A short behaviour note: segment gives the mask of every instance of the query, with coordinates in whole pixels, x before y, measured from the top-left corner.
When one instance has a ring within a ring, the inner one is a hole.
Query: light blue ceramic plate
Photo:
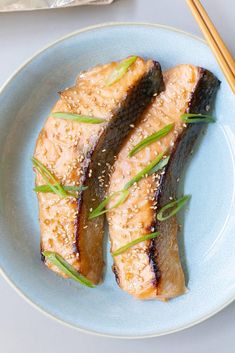
[[[171,28],[147,24],[109,24],[90,28],[74,33],[59,41],[39,53],[18,70],[3,88],[0,97],[0,230],[1,237],[0,250],[0,264],[4,275],[25,297],[48,314],[79,329],[99,334],[120,337],[147,337],[165,334],[191,326],[209,317],[223,308],[235,298],[235,204],[234,200],[235,164],[235,100],[213,56],[205,43],[199,39]],[[179,63],[190,63],[208,68],[221,79],[222,84],[217,98],[215,112],[218,122],[210,126],[189,166],[184,184],[185,194],[193,194],[189,211],[185,214],[184,231],[181,237],[181,250],[184,254],[183,263],[188,275],[188,293],[167,303],[152,301],[145,302],[135,300],[118,288],[110,268],[112,259],[108,259],[108,269],[103,284],[95,289],[88,289],[68,280],[63,280],[48,270],[40,261],[38,213],[36,198],[33,192],[34,180],[30,158],[33,153],[36,138],[51,108],[58,97],[57,92],[73,83],[79,71],[86,69],[94,65],[125,57],[134,54],[160,61],[164,70]]]

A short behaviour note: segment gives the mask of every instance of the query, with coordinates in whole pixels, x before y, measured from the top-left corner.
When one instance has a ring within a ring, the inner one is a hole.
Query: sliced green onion
[[[57,253],[49,251],[45,251],[41,253],[46,258],[60,270],[70,278],[80,283],[81,284],[94,289],[95,285],[94,284],[82,275],[76,271],[76,269],[65,260],[62,256]]]
[[[140,172],[133,178],[127,183],[125,185],[123,189],[123,190],[115,192],[109,196],[104,199],[95,210],[94,210],[90,213],[89,218],[90,219],[97,217],[103,214],[108,212],[113,209],[116,208],[125,202],[125,201],[129,195],[129,191],[128,190],[133,184],[138,182],[139,181],[144,177],[147,175],[150,175],[163,168],[167,163],[169,159],[169,157],[165,158],[162,162],[161,160],[164,154],[165,153],[160,153],[156,159]],[[112,198],[116,196],[120,194],[120,197],[115,205],[108,209],[105,209],[105,206],[109,203]]]
[[[106,120],[102,118],[100,118],[89,116],[81,115],[70,113],[58,112],[54,112],[56,113],[51,113],[50,116],[67,120],[71,120],[77,122],[93,124],[99,124],[105,122]]]
[[[155,142],[161,138],[167,135],[172,129],[174,125],[175,124],[171,124],[167,125],[157,132],[147,137],[134,146],[134,148],[130,151],[129,156],[130,157],[134,156],[135,154],[149,145]]]
[[[44,180],[48,186],[52,191],[53,192],[62,198],[68,196],[70,196],[64,189],[61,184],[60,184],[49,170],[38,160],[34,157],[33,156],[32,161],[33,165],[35,169],[39,172]]]
[[[157,215],[157,219],[160,221],[164,221],[168,219],[174,215],[178,212],[179,212],[182,207],[187,203],[191,196],[190,195],[186,195],[181,198],[167,204],[161,208]],[[168,214],[164,216],[164,214],[168,209],[172,209]]]
[[[156,166],[152,168],[150,172],[148,174],[149,176],[157,172],[162,169],[167,165],[170,158],[169,155],[168,157],[161,159],[159,163],[157,164],[156,165]]]
[[[119,255],[125,252],[130,248],[137,244],[145,241],[151,239],[156,238],[159,234],[159,232],[155,232],[150,234],[144,235],[132,241],[116,250],[117,251],[112,252],[112,256],[114,257]]]
[[[152,172],[153,168],[157,168],[156,167],[161,160],[164,154],[164,152],[163,152],[159,154],[148,166],[143,169],[134,177],[127,183],[125,184],[124,189],[125,190],[130,188],[133,184],[138,182],[139,181],[144,177],[147,175],[150,175]]]
[[[182,116],[181,114],[181,119],[186,123],[214,123],[215,121],[215,120],[211,115],[203,114],[183,114]]]
[[[70,195],[76,197],[76,194],[72,192],[75,191],[73,192],[83,191],[85,190],[89,187],[85,186],[63,186],[63,189],[66,191],[70,192]],[[34,189],[35,192],[48,193],[54,193],[54,191],[49,187],[51,186],[45,185],[39,185],[41,186],[36,186]]]
[[[122,190],[113,193],[102,201],[97,208],[92,211],[89,216],[89,219],[92,219],[97,217],[108,212],[113,209],[116,208],[122,204],[126,200],[129,195],[129,191],[127,190]],[[112,199],[118,195],[120,194],[120,196],[118,200],[113,206],[108,209],[105,209],[105,207],[110,201]]]
[[[133,56],[129,57],[120,62],[115,69],[108,77],[106,81],[106,86],[110,86],[119,81],[127,71],[130,66],[136,61],[137,57],[138,56]]]

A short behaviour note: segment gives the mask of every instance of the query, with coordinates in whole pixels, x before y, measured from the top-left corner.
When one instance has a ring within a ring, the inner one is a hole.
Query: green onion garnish
[[[141,180],[141,179],[147,175],[148,176],[156,172],[164,167],[167,163],[169,159],[169,157],[168,157],[163,160],[162,159],[164,153],[162,153],[158,155],[158,156],[155,160],[146,167],[127,183],[125,185],[123,189],[123,190],[115,192],[109,196],[108,196],[100,203],[98,207],[91,212],[89,216],[89,219],[95,218],[103,214],[108,212],[113,209],[116,208],[125,202],[125,201],[129,195],[129,193],[128,189],[135,183],[136,183]],[[113,197],[117,196],[117,195],[121,194],[116,204],[110,208],[109,209],[105,209],[105,207]]]
[[[215,120],[211,115],[203,114],[183,114],[182,116],[181,114],[181,119],[186,123],[214,123],[215,121]]]
[[[134,148],[130,151],[129,156],[130,157],[134,156],[135,154],[149,145],[155,142],[161,138],[167,135],[172,129],[174,125],[175,124],[171,124],[167,125],[157,132],[147,137],[134,146]]]
[[[159,234],[159,232],[155,232],[150,234],[144,235],[132,241],[116,250],[117,251],[112,252],[112,256],[114,257],[119,255],[125,252],[130,248],[137,244],[150,239],[156,238]]]
[[[182,207],[187,203],[191,196],[190,195],[186,195],[181,198],[167,204],[161,208],[157,215],[157,219],[160,221],[164,221],[176,214],[178,212],[179,212]],[[164,216],[164,213],[171,208],[173,210],[168,213],[168,214]]]
[[[85,186],[63,186],[63,188],[66,192],[67,190],[71,196],[76,197],[76,194],[72,192],[84,191],[89,187]],[[54,191],[49,187],[51,186],[45,185],[39,185],[41,186],[36,186],[34,189],[35,192],[48,193],[54,193]]]
[[[119,81],[127,71],[130,66],[136,61],[137,57],[138,56],[133,56],[129,57],[120,62],[115,69],[108,77],[106,81],[106,86],[110,86]]]
[[[81,284],[94,289],[95,285],[94,284],[82,275],[76,271],[74,267],[69,264],[62,256],[57,253],[49,251],[45,251],[41,253],[46,258],[59,269],[70,278],[80,283]]]
[[[89,116],[81,115],[70,113],[58,112],[54,112],[56,113],[51,113],[50,116],[67,120],[71,120],[77,122],[93,124],[99,124],[105,122],[106,120],[102,118],[100,118]]]
[[[153,168],[157,168],[156,167],[161,160],[164,154],[164,152],[163,152],[159,154],[148,166],[143,169],[134,177],[127,183],[125,184],[124,189],[125,190],[130,188],[133,184],[138,182],[139,181],[144,177],[149,175],[153,173],[152,172]]]
[[[119,206],[126,200],[129,195],[129,191],[127,190],[122,190],[113,193],[102,201],[97,208],[92,211],[89,216],[89,219],[92,219],[97,217],[108,212],[113,209],[118,207]],[[105,207],[110,201],[112,199],[118,195],[120,194],[120,196],[117,202],[113,206],[108,209],[105,209]]]
[[[157,172],[162,169],[167,165],[170,158],[169,156],[167,157],[162,159],[155,165],[148,174],[148,176],[149,176]]]
[[[51,172],[38,160],[34,157],[33,156],[32,161],[33,165],[35,169],[39,172],[44,180],[48,186],[52,191],[53,192],[62,198],[68,196],[70,196],[65,190],[62,185],[58,182]]]

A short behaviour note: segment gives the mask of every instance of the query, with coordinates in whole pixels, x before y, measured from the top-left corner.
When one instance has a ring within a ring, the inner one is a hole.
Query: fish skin
[[[119,81],[110,87],[106,87],[105,80],[110,73],[117,67],[118,61],[96,67],[80,74],[74,86],[59,93],[61,97],[51,112],[66,112],[105,118],[108,121],[98,125],[84,124],[49,116],[37,140],[34,156],[44,164],[57,178],[64,185],[71,185],[76,184],[88,186],[88,189],[80,193],[78,199],[72,198],[60,199],[57,195],[50,193],[38,193],[40,226],[41,232],[41,253],[46,250],[57,252],[64,258],[80,273],[97,285],[102,279],[103,267],[103,249],[104,217],[88,220],[90,209],[95,207],[100,203],[105,192],[108,181],[107,162],[111,165],[123,139],[131,128],[130,125],[137,121],[147,104],[151,101],[153,94],[160,92],[163,88],[162,72],[159,64],[151,60],[146,61],[138,57],[136,61]],[[66,277],[57,267],[52,264],[42,255],[42,259],[46,266],[60,275]],[[40,174],[36,171],[36,186],[41,185],[45,183]],[[102,186],[98,181],[98,177],[103,170],[105,171],[105,179]]]
[[[144,179],[139,182],[139,188],[130,190],[133,195],[122,205],[107,214],[110,230],[111,252],[132,240],[150,232],[159,231],[160,235],[154,239],[141,243],[130,249],[125,253],[114,258],[113,270],[118,284],[124,290],[135,297],[141,299],[154,299],[166,300],[185,293],[186,289],[184,275],[180,261],[177,236],[179,227],[176,216],[162,222],[157,221],[156,214],[161,207],[170,202],[169,198],[175,199],[177,195],[177,180],[181,176],[190,153],[195,144],[198,137],[205,124],[193,124],[185,126],[180,119],[180,115],[187,112],[200,113],[208,113],[213,102],[219,83],[215,76],[206,70],[189,65],[180,65],[164,73],[167,91],[161,93],[153,102],[151,107],[147,108],[135,130],[131,132],[122,149],[114,166],[114,172],[110,182],[109,193],[119,190],[124,186],[125,182],[141,170],[141,161],[151,162],[155,149],[159,154],[163,148],[156,142],[130,159],[128,157],[128,151],[142,139],[137,135],[143,126],[147,136],[156,131],[152,128],[157,126],[155,114],[159,114],[159,129],[165,125],[174,122],[175,126],[174,130],[161,140],[164,147],[170,151],[170,159],[165,169],[159,174],[156,182],[150,177]],[[153,201],[144,201],[142,197],[146,192],[147,183],[154,185],[158,184],[156,191],[151,191]],[[138,201],[145,202],[146,206],[139,206],[140,210],[135,213],[133,222],[127,217]],[[181,88],[186,88],[185,99],[180,103]],[[136,226],[140,220],[143,226],[140,230],[136,230]],[[151,210],[153,204],[157,204],[157,210]],[[177,88],[177,84],[181,80],[182,85]],[[174,98],[177,106],[174,112]],[[175,144],[170,146],[171,138]],[[173,137],[176,130],[178,137]],[[108,207],[113,206],[111,201]]]
[[[205,128],[207,124],[200,123],[195,124],[187,124],[187,126],[177,140],[175,144],[168,164],[165,168],[165,172],[162,177],[160,182],[160,186],[155,196],[159,209],[169,202],[169,196],[176,200],[178,185],[177,181],[181,176],[184,171],[191,154],[201,133]],[[219,80],[209,71],[202,68],[198,68],[199,72],[199,80],[194,92],[192,92],[191,98],[186,113],[207,114],[211,112],[215,97],[220,84]],[[154,254],[154,257],[151,257],[152,266],[155,267],[156,280],[157,286],[156,291],[158,298],[168,299],[183,294],[175,288],[171,295],[168,290],[165,292],[164,286],[163,269],[159,275],[158,263],[160,259],[158,259],[160,245],[165,235],[170,233],[173,235],[178,233],[179,225],[175,216],[163,222],[156,221],[154,226],[160,233],[159,238],[152,240],[150,248],[150,254]],[[169,227],[172,231],[167,231]]]
[[[93,171],[93,175],[99,175],[100,170],[104,171],[104,185],[108,186],[109,180],[109,166],[107,169],[107,163],[111,166],[114,162],[114,156],[118,153],[121,146],[121,141],[127,136],[130,129],[130,124],[136,123],[136,112],[140,117],[140,113],[145,108],[147,103],[149,103],[153,93],[151,86],[151,82],[156,80],[157,84],[154,91],[162,90],[163,85],[158,63],[154,63],[154,67],[147,75],[147,77],[143,77],[139,85],[140,94],[135,90],[129,97],[126,106],[122,107],[117,113],[121,117],[112,123],[102,142],[102,147],[95,149],[92,154],[90,165],[90,167]],[[94,263],[90,264],[86,261],[80,263],[80,271],[89,278],[93,278],[93,274],[90,269],[92,268],[97,270],[97,262],[95,257],[87,257],[93,251],[98,252],[102,252],[102,245],[104,230],[105,214],[96,218],[88,220],[89,210],[88,204],[94,210],[104,198],[107,187],[100,187],[97,179],[87,179],[84,185],[89,187],[82,194],[81,206],[79,209],[77,233],[76,237],[77,241],[76,243],[82,258],[90,259]],[[86,241],[90,234],[94,233],[94,229],[97,235],[97,244],[91,244]],[[142,102],[138,109],[137,101]],[[91,204],[88,200],[92,199],[96,199]],[[99,160],[100,166],[96,165]],[[128,105],[130,108],[130,112],[128,112]],[[105,149],[105,153],[101,151]],[[100,267],[100,273],[102,270],[100,265]],[[112,149],[109,148],[111,144]],[[85,225],[87,228],[83,229]],[[86,233],[82,236],[80,235]]]

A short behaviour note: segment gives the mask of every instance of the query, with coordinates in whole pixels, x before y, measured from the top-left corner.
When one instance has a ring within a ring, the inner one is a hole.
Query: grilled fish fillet
[[[144,299],[158,298],[164,300],[183,294],[186,290],[184,274],[181,265],[177,240],[178,224],[175,216],[163,222],[157,221],[156,216],[159,209],[176,197],[177,186],[181,172],[203,125],[204,124],[190,124],[186,126],[180,117],[184,113],[208,113],[220,82],[209,71],[190,65],[180,65],[169,70],[164,73],[165,91],[161,93],[145,111],[140,121],[130,134],[118,156],[114,166],[114,171],[110,181],[109,194],[122,189],[126,183],[151,162],[159,153],[167,151],[170,155],[170,159],[165,169],[157,174],[142,179],[138,184],[131,187],[129,196],[125,203],[107,213],[112,252],[145,234],[159,231],[160,235],[154,239],[145,241],[134,246],[121,255],[114,257],[114,264],[113,269],[119,286],[130,294],[137,298]],[[132,157],[128,157],[129,151],[144,138],[161,129],[166,125],[174,122],[174,129],[159,141],[150,145]],[[107,207],[111,207],[116,201],[112,200]]]
[[[102,66],[98,66],[80,75],[74,87],[69,88],[60,93],[60,98],[51,112],[65,112],[103,118],[107,120],[101,124],[93,124],[81,123],[49,116],[38,138],[34,156],[49,169],[62,185],[83,185],[88,186],[87,190],[79,194],[78,199],[71,197],[61,198],[57,195],[52,193],[38,193],[40,227],[41,233],[41,249],[59,253],[65,259],[78,271],[96,284],[101,280],[103,267],[103,255],[102,246],[104,217],[88,221],[88,215],[92,207],[96,207],[102,199],[109,176],[108,170],[112,164],[121,142],[130,129],[130,125],[137,120],[154,94],[159,92],[163,85],[161,69],[159,64],[151,60],[145,61],[141,58],[137,58],[120,80],[111,86],[106,85],[107,78],[117,66],[119,62],[113,62]],[[62,272],[42,256],[42,258],[50,269],[64,276]],[[36,186],[45,184],[41,175],[36,171]]]

